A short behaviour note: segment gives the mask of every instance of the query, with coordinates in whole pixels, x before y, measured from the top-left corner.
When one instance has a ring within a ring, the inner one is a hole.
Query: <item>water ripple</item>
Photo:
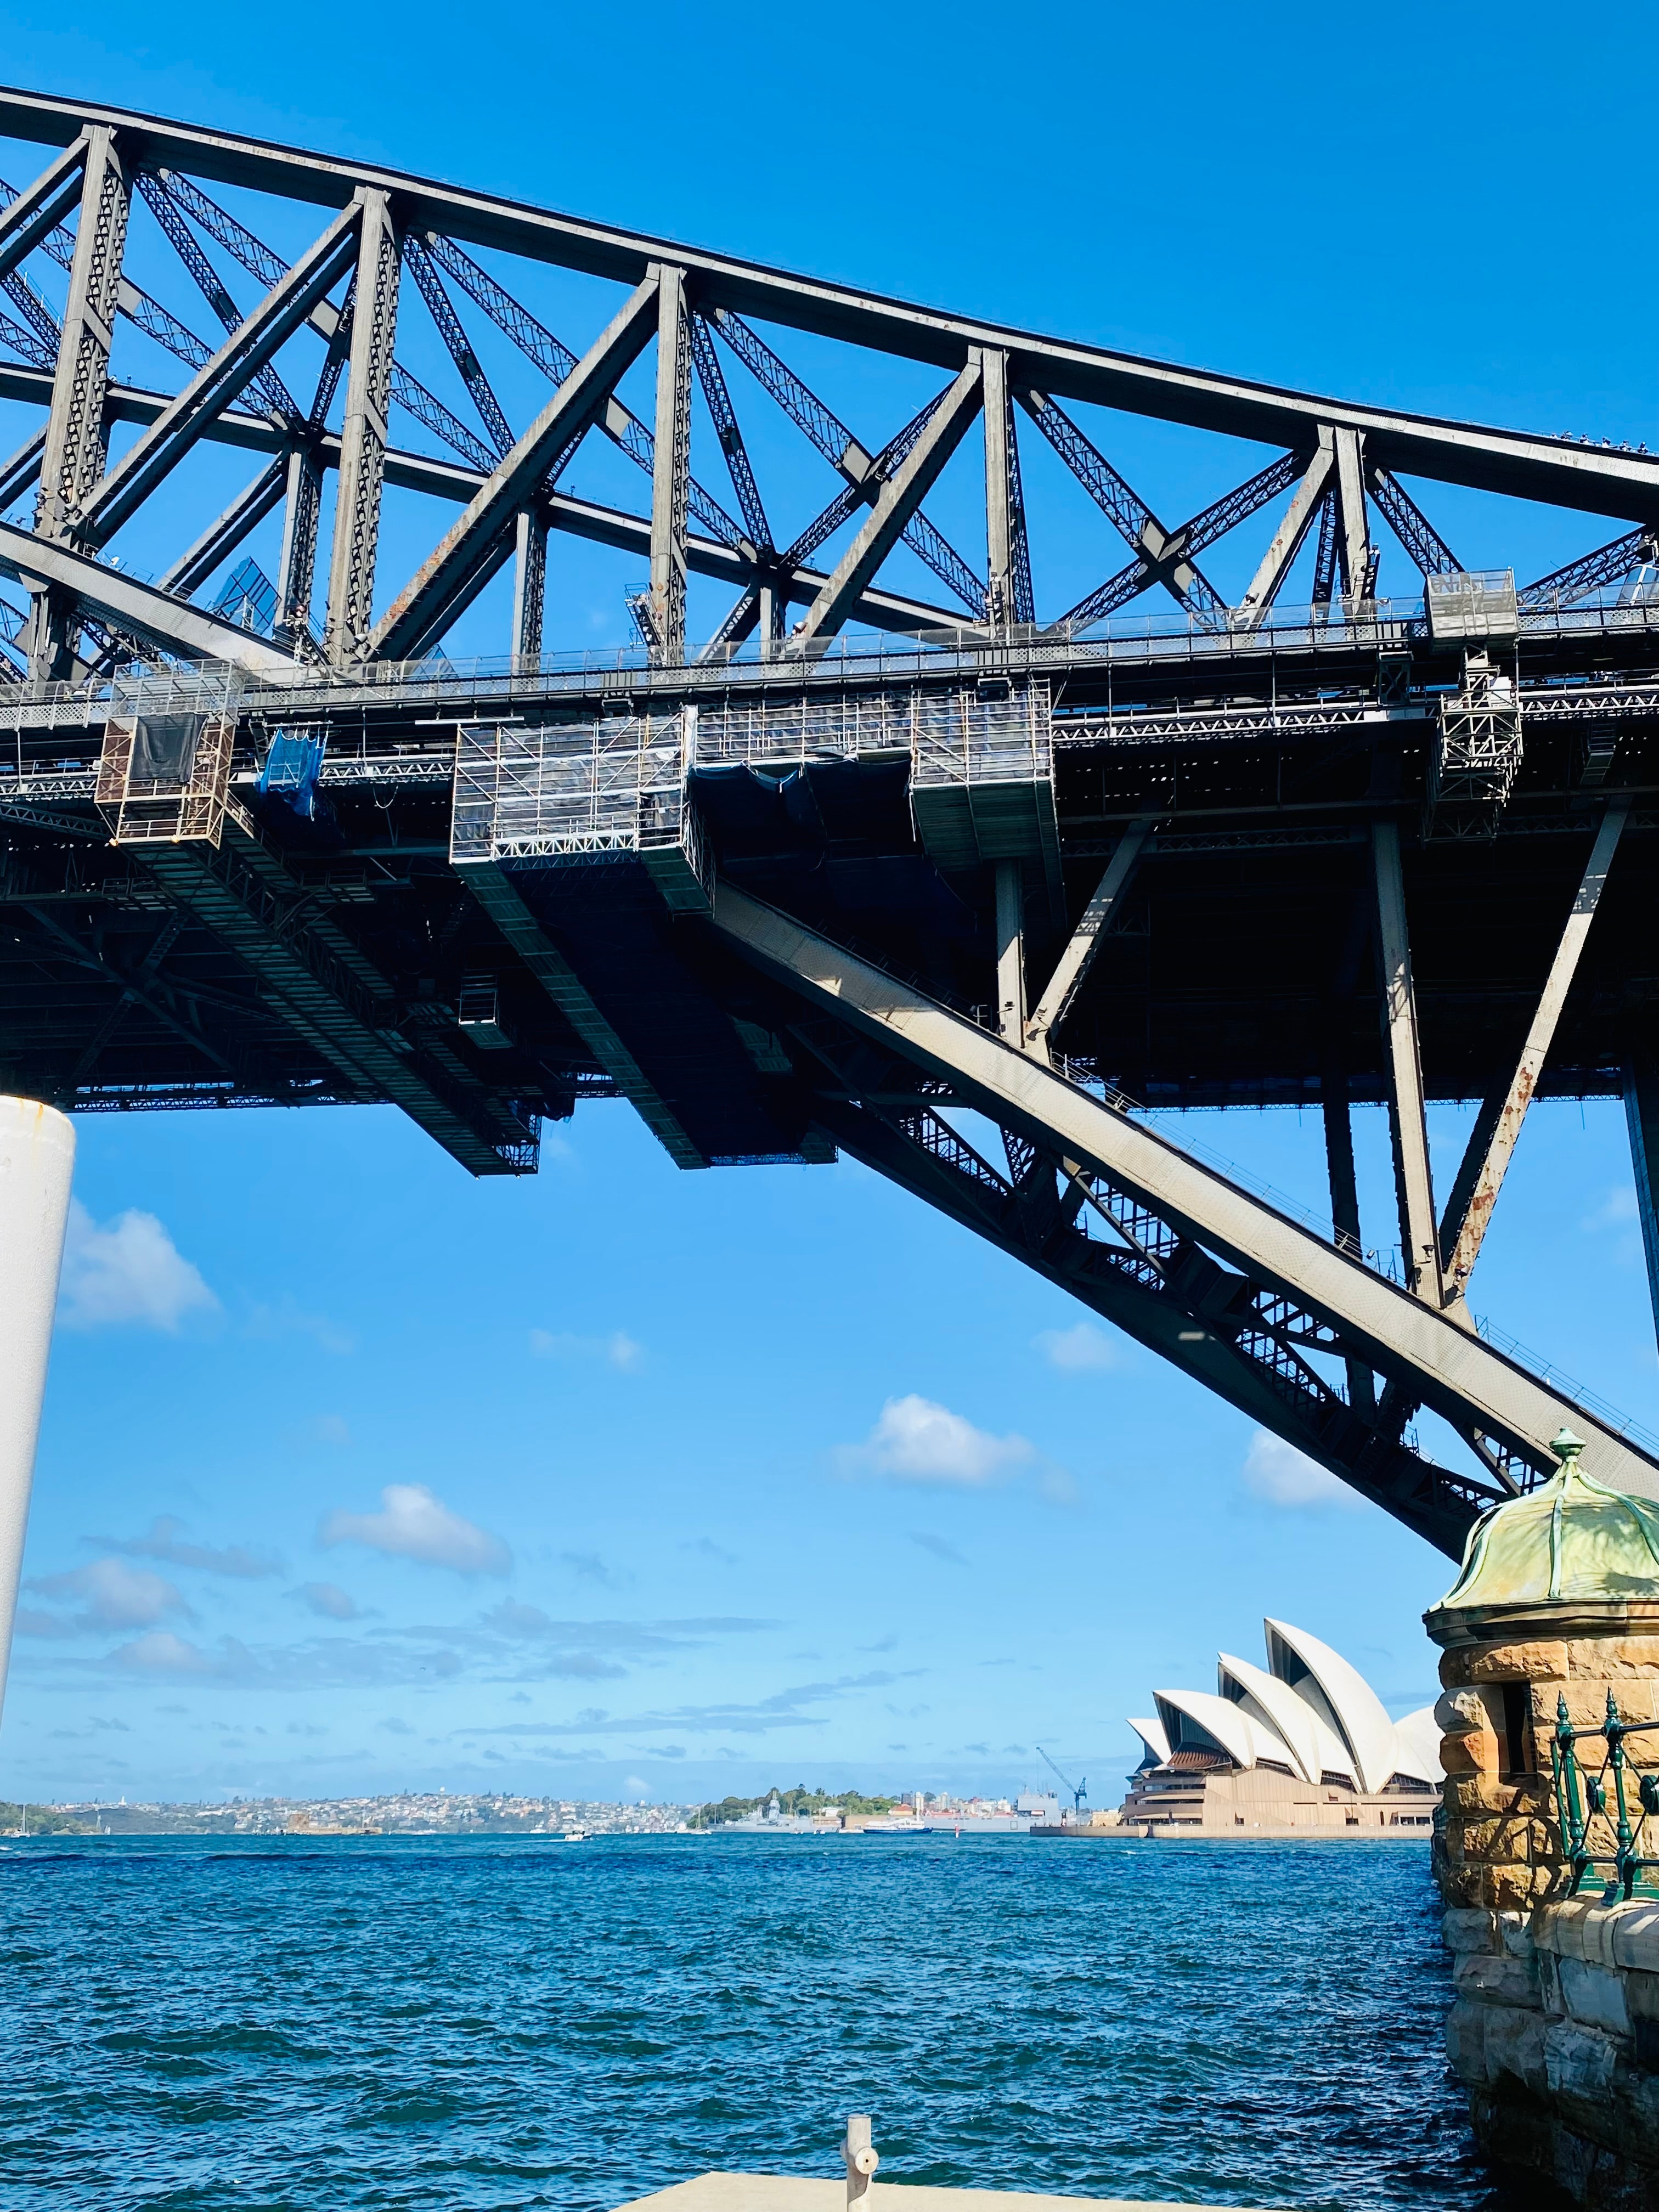
[[[528,1839],[305,1844],[45,1839],[0,1854],[0,2173],[9,2212],[593,2212],[712,2166],[830,2173],[846,2112],[872,2112],[886,2179],[1188,2202],[1382,2212],[1473,2212],[1502,2203],[1476,2166],[1441,2039],[1449,1990],[1425,1851],[1404,1845],[1081,1845],[1037,1841],[640,1838],[598,1839],[577,1849]]]

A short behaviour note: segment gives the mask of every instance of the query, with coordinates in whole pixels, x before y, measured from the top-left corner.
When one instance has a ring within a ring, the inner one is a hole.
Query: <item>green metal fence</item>
[[[1564,1693],[1559,1698],[1557,1720],[1551,1741],[1552,1769],[1563,1850],[1570,1869],[1569,1895],[1577,1894],[1587,1874],[1595,1869],[1608,1869],[1607,1892],[1629,1899],[1637,1894],[1659,1895],[1659,1856],[1643,1848],[1659,1844],[1659,1826],[1650,1833],[1649,1820],[1659,1814],[1659,1772],[1643,1771],[1628,1748],[1629,1739],[1659,1732],[1659,1721],[1626,1721],[1620,1715],[1613,1690],[1608,1689],[1606,1720],[1595,1729],[1572,1724]],[[1599,1820],[1613,1839],[1612,1852],[1592,1850],[1592,1823]],[[1586,1741],[1603,1747],[1601,1758],[1594,1766],[1580,1755],[1579,1745]]]

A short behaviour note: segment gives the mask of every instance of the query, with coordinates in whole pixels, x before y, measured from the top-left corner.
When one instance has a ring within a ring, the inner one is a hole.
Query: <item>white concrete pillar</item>
[[[0,1711],[3,1702],[36,1448],[66,1224],[75,1146],[74,1127],[67,1117],[47,1105],[0,1095]]]

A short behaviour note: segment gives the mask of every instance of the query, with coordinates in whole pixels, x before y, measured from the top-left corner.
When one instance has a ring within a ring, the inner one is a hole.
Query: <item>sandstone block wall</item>
[[[1453,1647],[1442,1656],[1443,1692],[1437,1708],[1447,1780],[1435,1854],[1455,1993],[1447,2031],[1449,2056],[1468,2093],[1482,2148],[1498,2164],[1544,2172],[1592,2212],[1650,2212],[1659,2206],[1659,1902],[1604,1903],[1608,1869],[1587,1874],[1580,1897],[1570,1899],[1549,1751],[1560,1697],[1575,1724],[1590,1730],[1604,1722],[1610,1686],[1626,1720],[1659,1715],[1659,1636],[1564,1638]],[[1589,1849],[1610,1858],[1616,1844],[1612,1821],[1598,1816],[1590,1825]],[[1632,1748],[1642,1766],[1659,1769],[1659,1733]],[[1598,1738],[1580,1746],[1581,1764],[1595,1772],[1604,1747]]]

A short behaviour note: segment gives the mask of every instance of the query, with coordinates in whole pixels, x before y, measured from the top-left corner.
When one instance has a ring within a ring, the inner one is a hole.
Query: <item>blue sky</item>
[[[1207,1683],[1218,1645],[1255,1656],[1263,1613],[1283,1613],[1340,1646],[1401,1711],[1433,1695],[1419,1613],[1449,1581],[1447,1563],[1380,1515],[1310,1485],[1233,1416],[1001,1259],[853,1166],[678,1174],[623,1106],[609,1104],[563,1126],[536,1183],[476,1185],[391,1112],[88,1119],[26,1568],[26,1608],[0,1742],[0,1794],[198,1795],[430,1784],[678,1796],[787,1780],[1018,1787],[1047,1742],[1109,1802],[1133,1754],[1121,1717],[1162,1683]],[[798,23],[769,8],[556,10],[408,9],[361,49],[340,11],[289,7],[283,29],[216,9],[125,9],[1,10],[9,77],[387,161],[830,276],[1179,360],[1460,416],[1654,443],[1655,325],[1640,194],[1602,184],[1644,139],[1654,31],[1634,9],[1562,27],[1541,9],[1399,8],[1349,27],[1324,10],[1053,9],[1028,30],[988,8],[853,7]],[[1474,1305],[1656,1426],[1659,1393],[1620,1113],[1610,1106],[1534,1109],[1475,1279]],[[1206,1116],[1188,1133],[1310,1205],[1323,1205],[1317,1117]],[[1546,567],[1608,532],[1581,521],[1504,518],[1437,493],[1434,514],[1470,555]],[[556,572],[549,647],[621,635],[619,591],[571,562]],[[1200,465],[1177,438],[1127,427],[1113,457],[1174,509]],[[1392,1241],[1385,1140],[1373,1113],[1360,1115],[1367,1235]],[[1086,515],[1053,551],[1055,578],[1105,573]],[[1433,1127],[1443,1188],[1465,1120],[1445,1110]],[[906,397],[897,384],[866,395],[878,422]]]

